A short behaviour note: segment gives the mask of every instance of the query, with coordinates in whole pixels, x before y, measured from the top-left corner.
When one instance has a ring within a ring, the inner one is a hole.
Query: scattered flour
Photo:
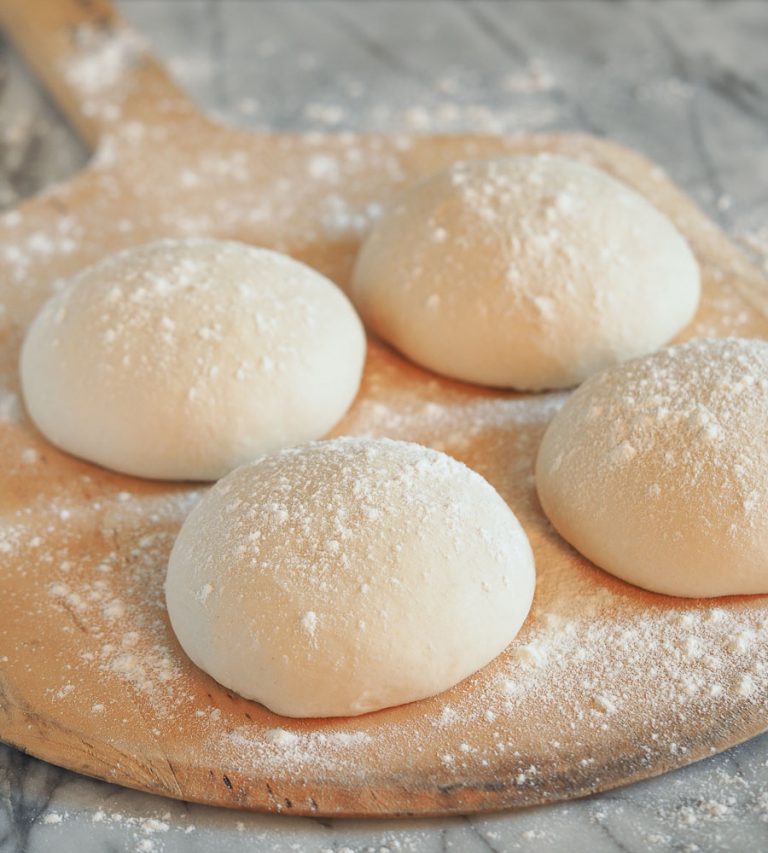
[[[531,466],[542,431],[565,397],[557,393],[528,398],[439,382],[373,344],[363,394],[340,431],[421,441],[461,459],[487,477],[508,500],[540,545],[539,582],[534,611],[517,644],[463,686],[419,705],[418,715],[385,711],[359,723],[286,729],[254,707],[250,722],[242,704],[206,682],[179,653],[166,621],[161,584],[176,529],[201,493],[192,487],[147,484],[111,475],[62,457],[33,438],[10,375],[0,375],[0,448],[9,465],[0,526],[0,552],[6,577],[23,578],[55,633],[42,636],[40,646],[18,648],[8,626],[28,619],[29,601],[10,587],[0,625],[0,664],[35,668],[40,648],[57,677],[48,687],[50,699],[95,720],[94,726],[128,742],[140,731],[165,743],[184,725],[211,767],[232,767],[232,776],[274,779],[274,809],[312,808],[311,799],[290,805],[278,793],[299,776],[347,781],[366,773],[366,762],[428,773],[446,784],[501,768],[529,802],[553,796],[549,786],[564,744],[571,748],[575,784],[585,790],[619,762],[633,761],[650,772],[682,763],[716,745],[707,721],[737,732],[745,714],[768,714],[768,606],[763,599],[733,600],[714,607],[640,594],[580,561],[553,536],[535,501]],[[38,274],[54,264],[64,276],[103,253],[103,247],[140,242],[155,230],[175,236],[238,233],[322,265],[324,255],[311,249],[329,239],[353,246],[407,175],[405,163],[415,143],[404,135],[386,144],[345,133],[330,146],[321,132],[308,137],[295,180],[277,177],[258,198],[251,189],[265,178],[260,158],[242,151],[185,158],[178,177],[183,204],[173,205],[160,194],[145,219],[111,217],[115,198],[151,196],[160,184],[155,169],[145,170],[143,144],[170,151],[157,168],[179,167],[180,153],[168,146],[164,128],[130,123],[103,145],[92,171],[101,193],[92,211],[42,216],[13,211],[2,218],[0,253],[5,282],[0,297],[0,331],[25,323],[44,297],[64,283]],[[535,97],[557,86],[549,70],[540,65],[504,80],[507,92],[533,96],[502,111],[450,100],[456,82],[446,76],[442,101],[400,111],[372,106],[371,126],[423,131],[467,128],[495,131],[548,126],[556,112]],[[114,102],[105,101],[137,46],[130,41],[105,46],[86,32],[79,37],[93,40],[92,58],[64,69],[65,76],[108,121],[116,118]],[[708,312],[693,330],[697,334],[748,334],[754,327],[753,312],[731,287],[712,288]],[[92,821],[128,825],[149,852],[169,827],[165,816],[148,821],[99,810]],[[724,820],[732,807],[727,798],[713,797],[675,813],[677,824]],[[327,130],[349,123],[351,110],[331,102],[308,104],[304,117]],[[711,233],[685,213],[676,222],[697,245],[706,245]],[[594,159],[592,149],[576,140],[558,148],[562,154]],[[730,280],[738,270],[706,265],[711,282]],[[126,184],[110,171],[117,156],[125,158]],[[65,189],[49,190],[51,210],[67,197]],[[659,174],[645,188],[667,197]],[[260,103],[250,98],[241,112],[259,116]],[[612,744],[630,742],[633,754],[614,754]],[[570,201],[556,199],[558,215],[568,215]],[[12,335],[2,338],[3,353],[19,344]],[[757,806],[768,822],[767,793]],[[51,825],[65,818],[53,812],[42,820]],[[210,186],[224,187],[212,203]],[[305,630],[316,630],[307,611]]]

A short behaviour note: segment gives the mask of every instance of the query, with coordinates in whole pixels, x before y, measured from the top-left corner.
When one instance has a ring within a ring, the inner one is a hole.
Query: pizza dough
[[[338,421],[353,399],[359,385],[365,354],[365,336],[359,319],[343,293],[322,275],[284,255],[234,242],[196,239],[160,241],[116,254],[87,269],[44,305],[28,331],[21,356],[21,377],[25,404],[35,424],[53,444],[78,456],[122,472],[152,478],[192,480],[215,479],[264,452],[321,437]]]
[[[645,589],[677,596],[704,597],[768,592],[768,343],[752,339],[696,340],[610,369],[587,381],[570,398],[548,427],[537,458],[536,477],[541,504],[554,526],[567,541],[604,570]]]
[[[526,536],[508,505],[480,475],[442,453],[414,444],[381,439],[341,438],[286,450],[233,471],[205,496],[183,525],[170,558],[166,586],[168,612],[177,637],[190,658],[227,688],[261,702],[276,713],[300,718],[356,715],[443,692],[489,662],[513,640],[531,607],[535,576],[533,558]]]
[[[686,326],[696,311],[700,293],[699,273],[693,254],[670,220],[629,187],[587,165],[559,157],[540,155],[461,163],[411,187],[375,226],[360,252],[350,292],[368,327],[416,362],[448,377],[494,386],[536,390],[573,386],[602,368],[658,348]]]

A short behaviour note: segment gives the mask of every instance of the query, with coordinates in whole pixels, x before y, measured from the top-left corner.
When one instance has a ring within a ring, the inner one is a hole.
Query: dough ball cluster
[[[649,590],[678,596],[703,597],[768,592],[768,342],[740,339],[695,340],[616,367],[588,380],[571,396],[547,428],[537,460],[536,479],[542,507],[560,534],[590,560],[618,577]]]
[[[202,500],[184,523],[171,555],[166,585],[168,611],[177,637],[191,659],[223,685],[283,715],[313,717],[356,715],[430,696],[451,687],[493,659],[514,639],[532,603],[535,568],[529,542],[508,505],[481,476],[445,454],[414,444],[387,440],[341,438],[282,451],[240,468],[221,480]]]
[[[347,298],[326,278],[302,264],[278,253],[233,242],[196,239],[160,241],[115,254],[80,273],[42,308],[27,333],[21,357],[21,377],[25,403],[34,422],[51,442],[68,452],[118,471],[154,479],[213,480],[264,452],[321,437],[338,421],[357,393],[365,356],[365,338],[361,323]]]
[[[605,367],[657,349],[689,323],[697,308],[700,291],[698,266],[686,242],[668,219],[636,192],[601,171],[563,157],[539,155],[460,163],[409,188],[373,228],[358,257],[351,294],[369,328],[417,363],[452,378],[493,386],[535,390],[573,386]]]

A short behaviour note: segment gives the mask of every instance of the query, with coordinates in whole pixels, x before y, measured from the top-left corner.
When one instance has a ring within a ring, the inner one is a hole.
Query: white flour
[[[0,495],[0,551],[5,615],[0,627],[0,661],[4,674],[39,670],[36,699],[50,716],[69,720],[133,754],[137,743],[162,761],[182,736],[197,759],[228,778],[272,779],[275,810],[310,809],[329,779],[345,785],[380,768],[396,768],[447,786],[490,776],[519,790],[532,801],[552,796],[559,769],[570,768],[570,787],[600,785],[604,774],[633,775],[673,766],[759,728],[768,713],[768,605],[763,598],[684,602],[640,593],[582,562],[552,532],[536,506],[531,468],[540,435],[565,395],[519,397],[442,383],[374,347],[363,394],[340,431],[415,440],[451,453],[487,477],[511,504],[534,541],[540,581],[531,619],[515,645],[489,667],[459,687],[410,711],[386,711],[358,722],[333,721],[318,728],[265,715],[260,708],[231,699],[184,660],[167,626],[161,590],[166,562],[176,529],[201,492],[193,488],[168,488],[106,474],[55,453],[24,423],[14,376],[19,330],[57,281],[109,247],[143,241],[147,234],[229,234],[296,251],[319,266],[329,261],[313,245],[346,245],[352,254],[358,238],[388,199],[370,196],[370,172],[380,175],[379,190],[403,182],[414,143],[403,136],[391,148],[347,134],[331,152],[320,134],[294,159],[302,167],[254,192],[266,173],[251,149],[190,155],[183,147],[168,152],[167,129],[132,122],[102,147],[95,172],[99,193],[90,209],[51,214],[9,212],[0,222],[0,259],[3,265],[0,319],[0,446],[5,484]],[[382,109],[376,119],[388,127],[514,129],[518,115],[452,104],[447,97],[441,113],[415,107],[405,116]],[[695,334],[736,334],[750,330],[755,313],[726,285],[735,272],[707,260],[708,310],[695,327]],[[115,108],[100,102],[102,88],[92,68],[84,64],[69,70],[93,111]],[[47,658],[39,668],[34,647],[18,644],[13,622],[42,626]],[[307,107],[317,123],[333,128],[345,119],[333,103]],[[690,211],[676,215],[676,223],[705,246],[714,232],[692,220]],[[309,780],[306,801],[287,804],[279,788],[298,777]],[[727,800],[691,806],[690,820],[718,821]],[[545,69],[508,85],[514,90],[550,86]],[[145,165],[142,145],[167,153],[157,168]],[[125,56],[118,50],[107,62],[106,83]],[[127,158],[128,179],[111,172],[117,156]],[[65,190],[53,189],[45,196],[52,207],[67,199]],[[646,182],[665,199],[661,175],[655,172]],[[587,146],[575,141],[566,152],[591,157]],[[117,197],[127,206],[125,216],[115,215]],[[178,173],[178,186],[160,181]],[[133,196],[154,201],[134,205]]]

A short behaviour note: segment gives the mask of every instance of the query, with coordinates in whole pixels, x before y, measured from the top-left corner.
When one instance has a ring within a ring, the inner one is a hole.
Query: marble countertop
[[[498,132],[580,130],[611,137],[643,152],[664,167],[721,226],[765,262],[768,244],[768,6],[761,0],[682,0],[678,2],[587,0],[444,2],[437,0],[258,0],[121,0],[122,12],[142,30],[173,72],[207,110],[242,125],[283,129],[452,131],[463,129]],[[0,853],[123,851],[294,851],[298,853],[384,851],[564,851],[596,853],[655,850],[736,851],[768,849],[768,735],[666,776],[579,801],[495,815],[434,820],[372,822],[290,818],[224,811],[166,800],[93,781],[0,746]],[[5,46],[0,46],[0,206],[8,206],[53,180],[65,178],[85,164],[86,153]]]

